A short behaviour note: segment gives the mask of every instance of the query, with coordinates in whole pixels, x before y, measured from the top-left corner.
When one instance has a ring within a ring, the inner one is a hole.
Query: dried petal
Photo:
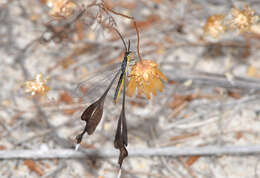
[[[149,85],[145,82],[143,82],[143,86],[144,94],[145,94],[147,99],[150,99],[150,92]]]
[[[152,78],[154,79],[151,79],[150,86],[151,84],[150,88],[153,95],[156,96],[157,95],[156,92],[156,88],[155,81],[156,83],[156,78]]]
[[[131,95],[132,97],[136,89],[136,83],[133,78],[130,78],[130,80],[127,87],[127,95],[131,97]]]
[[[137,85],[138,91],[137,95],[140,96],[141,96],[141,95],[143,92],[143,87],[142,87],[139,85]]]
[[[155,82],[154,82],[157,89],[158,89],[161,93],[163,89],[163,85],[161,81],[159,80],[155,80]]]
[[[163,81],[168,82],[168,78],[159,70],[158,69],[157,73],[160,79],[165,80]]]

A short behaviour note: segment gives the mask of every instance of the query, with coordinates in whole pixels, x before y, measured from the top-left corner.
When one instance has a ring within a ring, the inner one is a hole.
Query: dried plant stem
[[[179,161],[183,164],[184,167],[191,176],[193,178],[197,178],[197,177],[193,172],[189,166],[187,165],[182,157],[178,157]]]
[[[216,146],[194,147],[176,147],[154,148],[141,148],[129,149],[129,156],[136,157],[162,156],[169,156],[173,157],[186,156],[192,156],[196,155],[201,156],[212,156],[231,155],[235,155],[239,156],[244,155],[251,155],[260,154],[260,145],[252,145],[248,146]],[[98,158],[96,157],[102,158],[117,157],[118,155],[117,151],[113,149],[110,150],[98,149],[85,150],[81,152],[70,149],[60,149],[46,150],[42,150],[36,149],[38,150],[0,150],[0,159],[54,159],[58,158],[69,159],[73,158],[74,159],[86,158],[86,156],[93,157]]]
[[[138,56],[140,61],[142,62],[142,58],[140,54],[140,35],[136,22],[136,20],[133,20],[134,24],[137,34],[137,50]]]
[[[109,8],[104,4],[103,5],[104,10],[112,13],[119,16],[132,20],[136,31],[137,37],[137,51],[139,60],[142,62],[142,58],[140,52],[140,33],[138,29],[136,21],[134,17],[123,14],[115,11]]]
[[[201,86],[205,85],[212,86],[227,88],[227,89],[231,88],[235,88],[254,91],[260,91],[259,79],[248,78],[242,77],[238,77],[234,76],[232,79],[232,82],[228,80],[226,76],[222,74],[212,73],[193,70],[187,70],[175,68],[175,70],[164,70],[164,72],[168,78],[169,80],[177,82],[184,82],[188,80],[192,80],[192,83]]]

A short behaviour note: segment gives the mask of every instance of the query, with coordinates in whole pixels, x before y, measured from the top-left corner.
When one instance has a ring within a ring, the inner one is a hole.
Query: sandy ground
[[[203,27],[209,15],[216,14],[228,14],[233,6],[232,2],[239,7],[243,7],[243,1],[195,0],[160,0],[142,1],[107,1],[114,10],[135,17],[139,23],[141,52],[143,59],[152,59],[158,63],[161,70],[169,79],[169,83],[165,85],[164,91],[148,100],[143,96],[127,97],[126,104],[126,115],[128,126],[128,148],[162,148],[167,147],[188,148],[210,146],[218,148],[228,146],[240,147],[260,144],[260,111],[259,100],[260,81],[259,42],[260,36],[259,25],[254,25],[254,31],[250,33],[227,32],[217,39],[203,36]],[[74,149],[75,137],[81,132],[85,125],[80,119],[80,115],[88,105],[100,97],[117,69],[123,55],[123,45],[116,35],[100,24],[96,16],[100,10],[94,7],[90,9],[77,22],[67,19],[55,20],[47,14],[50,9],[40,0],[6,0],[0,2],[0,131],[0,149],[7,154],[12,150],[44,150],[63,149]],[[153,177],[200,178],[251,178],[260,176],[259,154],[242,155],[194,156],[159,156],[155,151],[153,156],[129,156],[124,160],[122,177],[143,178]],[[2,159],[0,153],[0,177],[22,178],[27,177],[85,177],[89,178],[94,177],[105,178],[116,177],[118,170],[117,157],[105,158],[89,157],[62,159]],[[113,143],[117,121],[121,108],[121,100],[115,105],[112,101],[114,87],[105,101],[103,119],[92,136],[84,136],[80,150],[114,150]],[[47,86],[51,89],[44,96],[33,96],[25,91],[24,83],[34,79],[40,72],[44,79],[48,78]],[[127,40],[131,39],[131,50],[136,54],[136,34],[130,20],[112,14],[117,24],[117,28]],[[256,1],[247,1],[249,6],[255,10],[256,14],[260,14],[260,3]],[[107,23],[107,14],[100,14],[103,25]],[[79,5],[90,3],[87,1],[77,1]],[[84,93],[78,88],[82,81],[81,89],[86,89]],[[47,40],[51,35],[54,40]],[[52,32],[49,26],[54,27]],[[75,13],[79,13],[79,8]]]

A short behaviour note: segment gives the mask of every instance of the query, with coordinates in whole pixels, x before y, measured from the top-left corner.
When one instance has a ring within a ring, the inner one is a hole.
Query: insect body
[[[128,67],[129,67],[130,58],[129,54],[131,53],[129,49],[130,49],[130,42],[129,40],[128,47],[125,53],[124,58],[121,64],[121,73],[116,89],[114,96],[114,102],[116,103],[120,94],[121,91],[124,83],[126,79],[125,80],[125,76],[127,76]]]

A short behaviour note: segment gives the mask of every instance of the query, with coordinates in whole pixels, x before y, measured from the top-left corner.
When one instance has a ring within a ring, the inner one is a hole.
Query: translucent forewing
[[[72,95],[74,99],[81,99],[79,100],[85,101],[92,102],[96,100],[98,98],[95,96],[100,96],[100,93],[101,95],[103,91],[102,90],[108,85],[112,78],[120,69],[121,68],[120,63],[117,63],[110,66],[99,69],[89,73],[85,78],[84,80],[80,80],[80,82],[75,81],[76,85],[73,89],[72,91]]]

